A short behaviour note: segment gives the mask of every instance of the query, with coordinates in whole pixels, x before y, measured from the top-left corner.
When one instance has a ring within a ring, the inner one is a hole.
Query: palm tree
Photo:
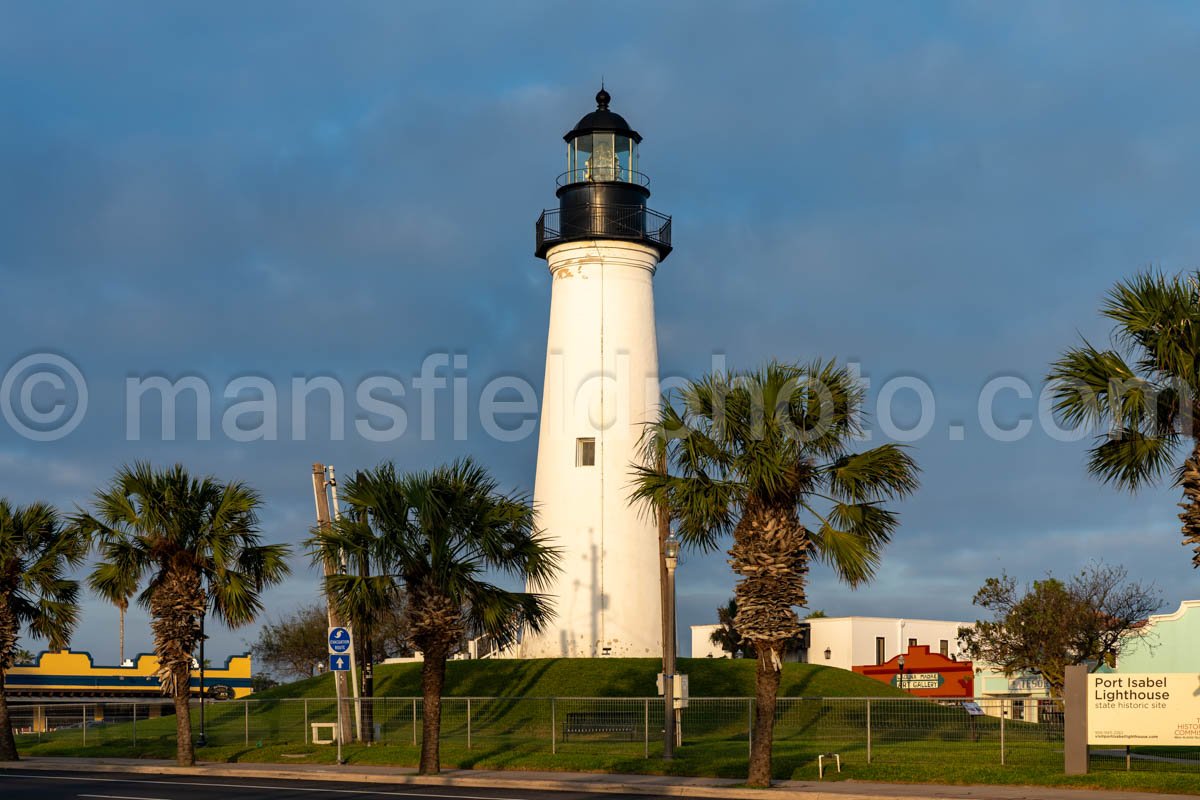
[[[375,532],[362,512],[355,512],[336,520],[329,526],[315,527],[306,543],[316,566],[335,565],[334,569],[325,571],[324,588],[341,618],[348,622],[354,633],[354,644],[361,675],[360,686],[361,698],[373,697],[373,665],[376,657],[375,646],[381,629],[387,624],[389,612],[404,605],[403,591],[393,576],[379,573],[386,571],[386,566],[379,564],[380,547]],[[368,702],[360,707],[363,740],[371,741],[373,732],[373,706]],[[342,564],[346,565],[346,571],[339,570]]]
[[[854,454],[849,446],[861,432],[862,389],[849,371],[831,362],[799,366],[772,362],[756,372],[711,375],[688,384],[678,394],[678,407],[669,397],[643,439],[646,466],[637,466],[633,498],[657,509],[667,508],[685,545],[704,550],[716,549],[724,537],[731,534],[730,565],[741,578],[735,589],[737,631],[756,650],[756,706],[748,783],[753,786],[770,785],[773,729],[782,655],[788,641],[802,632],[794,607],[806,606],[805,585],[811,557],[827,563],[841,580],[854,587],[872,578],[899,518],[882,503],[910,494],[917,486],[917,466],[904,449],[892,443]],[[670,469],[664,474],[655,461],[665,448]]]
[[[1111,348],[1100,350],[1086,341],[1065,351],[1052,365],[1048,378],[1053,383],[1054,411],[1060,421],[1071,426],[1104,426],[1108,432],[1099,435],[1089,451],[1088,472],[1104,482],[1133,492],[1170,474],[1183,493],[1181,520],[1184,545],[1193,547],[1193,567],[1200,567],[1200,429],[1196,428],[1200,412],[1200,271],[1170,278],[1151,271],[1117,283],[1107,296],[1100,312],[1114,323]]]
[[[710,634],[710,642],[722,648],[723,651],[729,653],[731,658],[737,658],[752,655],[751,651],[736,627],[737,598],[730,598],[725,605],[718,607],[717,611],[718,619],[718,627]]]
[[[174,699],[177,728],[177,761],[182,767],[194,764],[189,707],[192,655],[199,641],[201,617],[210,613],[231,628],[250,623],[262,609],[261,592],[288,574],[286,545],[262,545],[258,525],[259,494],[237,481],[224,484],[210,477],[194,478],[180,465],[160,471],[143,462],[119,470],[110,487],[95,494],[95,512],[77,514],[74,527],[98,536],[101,560],[88,579],[92,589],[111,603],[132,595],[146,581],[137,601],[150,612],[155,651],[159,660],[158,678],[164,692]]]
[[[88,538],[63,525],[57,511],[48,505],[37,503],[24,507],[14,507],[6,500],[0,498],[0,761],[16,761],[18,756],[4,689],[5,674],[25,651],[17,649],[23,627],[34,636],[48,640],[51,649],[64,648],[78,620],[79,583],[67,577],[68,569],[81,564],[88,550]]]
[[[355,475],[345,486],[344,498],[350,510],[341,529],[357,526],[371,527],[376,561],[389,577],[404,587],[408,598],[407,613],[412,640],[422,653],[423,734],[419,771],[425,775],[440,771],[440,701],[444,684],[447,659],[459,648],[468,631],[479,631],[500,639],[513,639],[523,631],[541,632],[553,614],[548,599],[540,593],[509,591],[486,581],[489,571],[504,574],[540,591],[558,571],[558,554],[536,528],[534,511],[525,496],[499,493],[497,482],[482,468],[468,458],[431,471],[399,476],[391,463]],[[332,575],[330,585],[336,595],[349,596],[354,577]]]

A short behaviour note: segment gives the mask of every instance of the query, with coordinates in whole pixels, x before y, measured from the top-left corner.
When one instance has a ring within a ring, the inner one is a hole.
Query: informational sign
[[[350,669],[350,660],[347,655],[329,654],[329,669],[333,672],[348,672]]]
[[[328,639],[329,652],[333,654],[339,654],[348,652],[350,648],[352,639],[351,633],[349,629],[344,627],[330,627]]]
[[[969,716],[982,716],[984,712],[980,705],[977,702],[969,701],[962,704],[963,709],[967,712]]]
[[[930,690],[939,688],[944,681],[943,676],[939,673],[931,672],[923,673],[901,673],[893,676],[891,683],[894,687],[904,690]]]
[[[1189,673],[1088,674],[1087,744],[1100,745],[1150,744],[1188,746],[1200,745],[1200,674]]]

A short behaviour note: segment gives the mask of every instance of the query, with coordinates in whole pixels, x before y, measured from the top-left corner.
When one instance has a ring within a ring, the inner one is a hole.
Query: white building
[[[537,255],[547,260],[551,279],[551,306],[534,499],[541,525],[553,545],[561,549],[563,572],[547,593],[555,598],[556,616],[549,631],[521,642],[522,657],[656,656],[662,653],[658,530],[651,516],[628,501],[644,425],[656,418],[660,393],[652,281],[658,265],[670,252],[670,218],[646,208],[646,179],[638,170],[638,135],[621,116],[608,109],[609,95],[602,89],[596,98],[598,106],[567,133],[567,170],[559,179],[559,208],[544,211],[537,225]]]
[[[806,662],[849,670],[856,665],[881,664],[900,654],[906,653],[910,646],[924,645],[929,647],[930,652],[957,659],[961,652],[958,636],[958,628],[972,624],[956,621],[851,616],[815,618],[805,620],[809,627]]]

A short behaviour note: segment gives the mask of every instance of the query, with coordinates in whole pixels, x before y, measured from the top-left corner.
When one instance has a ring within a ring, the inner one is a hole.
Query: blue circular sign
[[[330,628],[328,641],[330,652],[339,654],[345,653],[350,649],[351,643],[351,634],[348,628],[341,627]]]

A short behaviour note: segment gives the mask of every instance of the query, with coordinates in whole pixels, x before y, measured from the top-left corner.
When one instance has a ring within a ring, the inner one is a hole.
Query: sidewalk
[[[730,800],[763,799],[765,790],[737,788],[738,780],[647,775],[514,771],[448,770],[437,776],[419,776],[414,769],[382,766],[358,766],[201,763],[191,768],[180,768],[165,760],[26,757],[18,762],[0,762],[0,767],[12,770],[73,771],[197,776],[202,777],[357,782],[377,784],[437,786],[638,794],[675,797],[726,798]],[[1196,795],[1187,795],[1020,786],[955,786],[858,782],[819,783],[812,781],[779,781],[765,795],[782,800],[940,800],[944,798],[980,800],[1196,800]]]

